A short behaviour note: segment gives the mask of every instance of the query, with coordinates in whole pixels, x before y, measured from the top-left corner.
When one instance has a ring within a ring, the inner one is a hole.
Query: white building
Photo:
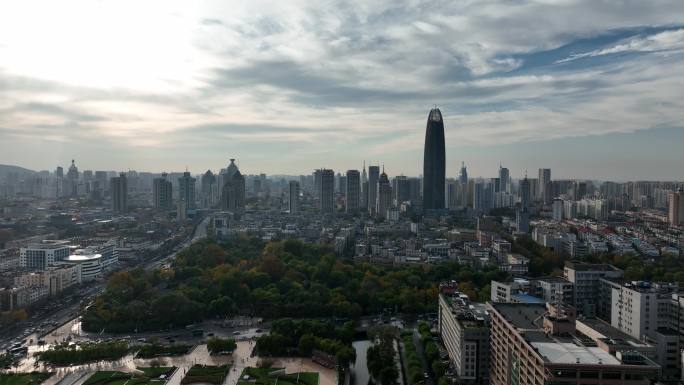
[[[69,256],[70,250],[67,241],[43,241],[42,243],[34,244],[20,248],[20,267],[35,270],[43,270],[57,262],[63,260]]]
[[[76,264],[80,265],[81,273],[81,281],[86,282],[95,280],[101,278],[103,274],[102,258],[102,254],[91,254],[87,255],[83,254],[77,254],[67,257],[66,262],[72,264]]]

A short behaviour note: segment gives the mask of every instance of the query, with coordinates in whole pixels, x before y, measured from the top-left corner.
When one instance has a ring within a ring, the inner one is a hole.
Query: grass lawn
[[[167,381],[157,378],[163,374],[170,374],[175,369],[172,367],[161,367],[157,368],[138,368],[146,374],[140,375],[116,371],[99,371],[92,375],[83,385],[159,385],[164,383]]]
[[[186,374],[184,378],[182,379],[181,384],[204,383],[209,383],[217,385],[221,384],[227,375],[230,368],[230,365],[214,366],[194,365]]]
[[[152,379],[158,378],[163,375],[169,376],[175,369],[175,367],[139,367],[136,369],[143,371],[146,376]]]
[[[238,385],[275,385],[277,377],[277,385],[318,385],[319,381],[319,374],[314,372],[306,372],[275,376],[269,376],[269,373],[283,369],[281,368],[245,368],[241,375]],[[250,380],[243,380],[245,375],[249,376]]]
[[[41,383],[52,375],[49,373],[45,373],[33,372],[35,373],[15,374],[0,374],[0,385],[37,385]]]

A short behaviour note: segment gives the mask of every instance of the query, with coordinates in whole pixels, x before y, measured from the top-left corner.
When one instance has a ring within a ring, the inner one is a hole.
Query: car
[[[426,379],[430,378],[429,374],[426,372],[424,374],[424,378]]]
[[[240,335],[240,332],[239,331],[235,331],[231,334],[236,335]]]
[[[208,333],[207,334],[208,337],[213,337],[215,334],[212,332]]]
[[[263,331],[263,330],[259,328],[260,329],[256,329],[255,332],[258,333],[262,333]]]

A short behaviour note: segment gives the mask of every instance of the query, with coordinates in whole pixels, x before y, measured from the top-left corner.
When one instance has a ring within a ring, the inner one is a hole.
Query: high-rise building
[[[669,197],[668,218],[670,226],[675,227],[680,226],[684,226],[684,192],[681,188],[678,191],[669,193]]]
[[[127,177],[125,173],[120,173],[119,177],[112,177],[110,180],[110,190],[112,201],[112,210],[116,212],[123,213],[128,210],[128,190]]]
[[[499,172],[499,191],[503,192],[507,192],[510,193],[511,191],[510,180],[510,173],[508,168],[505,168],[500,165]]]
[[[334,201],[334,171],[330,169],[320,169],[320,175],[319,208],[320,212],[324,214],[333,214],[335,206]]]
[[[451,210],[455,209],[459,206],[460,202],[459,201],[460,183],[454,179],[450,179],[446,181],[446,207]]]
[[[551,169],[545,168],[540,168],[538,171],[538,183],[539,185],[537,190],[539,195],[538,198],[539,201],[544,201],[546,196],[547,184],[551,182]]]
[[[529,215],[530,187],[530,183],[526,176],[520,183],[520,207],[516,214],[516,226],[518,231],[525,233],[529,232]]]
[[[375,215],[377,207],[378,182],[380,174],[380,166],[368,166],[368,200],[369,204],[368,206],[368,210],[371,215]]]
[[[468,175],[466,167],[464,162],[462,162],[462,165],[460,171],[459,178],[459,182],[463,185],[467,185],[468,183]]]
[[[347,178],[346,175],[341,175],[338,179],[338,191],[341,195],[345,195],[346,193]]]
[[[404,202],[410,201],[411,197],[410,192],[411,194],[409,179],[405,176],[398,176],[394,178],[394,194],[395,204],[399,205]]]
[[[156,210],[165,211],[173,210],[172,182],[167,180],[168,173],[162,173],[161,177],[153,179],[153,192],[154,206]]]
[[[455,368],[460,384],[489,385],[490,359],[490,318],[484,304],[470,302],[466,295],[457,292],[452,294],[443,293],[439,295],[438,322],[438,329],[448,353],[449,359]]]
[[[191,176],[189,171],[184,172],[182,177],[178,179],[179,187],[179,200],[185,202],[186,210],[191,210],[195,209],[196,183],[196,179]]]
[[[203,208],[209,208],[214,206],[217,203],[218,193],[217,177],[211,172],[211,170],[207,170],[202,176],[200,182],[200,206]]]
[[[288,209],[290,214],[294,214],[299,212],[299,201],[300,187],[299,182],[295,181],[289,181],[289,190]]]
[[[649,384],[658,377],[661,369],[655,362],[638,352],[630,349],[615,351],[612,343],[597,344],[594,340],[587,338],[576,331],[576,315],[573,308],[560,305],[537,303],[489,303],[488,307],[491,318],[491,357],[490,384],[495,385],[523,385],[568,384],[607,384],[640,385]]]
[[[244,213],[245,207],[245,179],[235,164],[235,159],[230,159],[230,165],[224,170],[220,176],[222,181],[221,196],[221,209],[238,215]]]
[[[483,214],[488,214],[492,208],[493,198],[493,183],[479,180],[473,184],[473,210],[478,213]]]
[[[321,171],[322,170],[318,169],[314,171],[313,175],[314,185],[314,196],[316,199],[320,199],[321,181]]]
[[[427,122],[424,150],[423,179],[423,206],[424,210],[435,210],[444,209],[445,201],[445,166],[446,162],[445,157],[445,143],[444,126],[441,111],[435,108],[430,111]]]
[[[368,210],[368,181],[365,161],[364,160],[362,171],[360,185],[361,189],[360,202],[360,206],[363,211]]]
[[[636,339],[650,342],[656,346],[655,358],[662,366],[661,379],[672,381],[681,379],[680,332],[682,306],[679,300],[679,288],[677,284],[657,283],[643,281],[633,282],[622,282],[615,280],[602,279],[601,284],[603,288],[601,296],[610,302],[610,317],[605,320],[610,322],[611,326]]]
[[[387,175],[383,170],[379,177],[377,187],[377,201],[376,205],[375,216],[383,219],[388,217],[387,212],[392,206],[392,191],[390,182]]]
[[[422,202],[422,180],[419,178],[409,178],[409,194],[411,203],[413,204],[417,202]]]
[[[70,196],[74,197],[78,195],[78,189],[79,173],[78,169],[75,164],[75,160],[72,159],[72,161],[67,173],[67,178],[68,182],[65,183],[65,191],[66,195],[70,195]]]
[[[58,166],[55,171],[55,176],[59,178],[63,178],[64,177],[64,173],[63,168],[64,167]]]
[[[618,279],[623,276],[623,271],[609,264],[593,264],[574,261],[566,261],[564,268],[564,278],[568,281],[574,284],[574,306],[579,313],[587,317],[591,317],[597,315],[601,316],[604,312],[599,308],[600,286],[600,282],[601,278]]]
[[[359,211],[360,207],[360,198],[361,192],[360,175],[358,170],[348,170],[346,173],[346,213],[355,213]]]
[[[559,198],[555,198],[553,201],[552,206],[552,219],[559,222],[563,220],[563,212],[564,204],[563,200]]]

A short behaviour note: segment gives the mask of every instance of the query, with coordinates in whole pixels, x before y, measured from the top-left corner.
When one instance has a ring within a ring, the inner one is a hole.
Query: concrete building
[[[377,208],[378,182],[380,177],[380,166],[368,166],[368,211],[371,216],[375,216]]]
[[[191,176],[190,172],[183,172],[183,176],[178,179],[179,189],[179,201],[185,202],[186,210],[191,211],[195,210],[196,206],[196,179]]]
[[[65,259],[69,256],[70,248],[67,241],[44,241],[41,243],[34,244],[20,248],[20,257],[19,259],[20,267],[31,270],[44,270],[57,262]]]
[[[335,209],[334,192],[334,171],[330,169],[320,169],[320,190],[318,195],[319,197],[319,205],[318,205],[320,213],[325,214],[333,214]]]
[[[161,211],[169,211],[173,209],[173,202],[172,183],[167,180],[168,173],[162,173],[161,177],[153,179],[153,191],[154,209]]]
[[[227,168],[223,170],[219,175],[221,182],[221,194],[220,205],[222,210],[231,212],[237,215],[243,214],[245,210],[245,191],[246,187],[245,183],[245,179],[235,164],[235,159],[230,159],[230,163]]]
[[[566,261],[564,269],[564,278],[574,284],[574,305],[578,312],[587,317],[591,317],[597,315],[599,301],[600,287],[600,280],[603,278],[620,279],[623,275],[623,271],[611,265],[605,264],[593,264],[574,261]]]
[[[449,359],[455,367],[459,384],[489,384],[490,358],[490,320],[484,304],[476,303],[470,303],[467,296],[457,292],[439,294],[438,328],[440,335],[449,355]]]
[[[538,195],[538,200],[544,202],[546,195],[547,197],[546,190],[547,186],[551,181],[551,169],[545,168],[540,168],[538,171],[538,189],[537,187]]]
[[[288,211],[291,215],[299,212],[299,203],[300,187],[299,182],[295,181],[289,181],[288,207]]]
[[[112,177],[110,180],[110,192],[111,196],[112,210],[119,213],[123,213],[127,212],[128,208],[128,188],[127,177],[125,173],[120,173],[119,177]]]
[[[357,213],[360,209],[361,202],[360,200],[361,196],[361,192],[360,175],[358,170],[347,170],[346,175],[347,182],[346,183],[346,190],[345,194],[346,198],[346,202],[345,211],[350,214]]]
[[[668,209],[668,219],[669,225],[673,227],[684,226],[684,192],[681,188],[678,191],[669,193],[668,200],[669,200]]]
[[[563,220],[563,200],[559,198],[555,198],[553,201],[552,206],[552,219],[555,221],[559,222]]]
[[[377,193],[377,200],[375,213],[377,218],[385,219],[388,215],[388,211],[392,206],[392,190],[390,182],[387,175],[383,170],[378,180]]]
[[[102,278],[103,274],[102,263],[102,255],[98,254],[76,254],[68,256],[64,261],[73,265],[80,265],[81,277],[82,282],[87,282]]]
[[[213,207],[217,204],[218,200],[218,185],[216,176],[210,171],[212,170],[207,170],[202,176],[200,180],[200,207],[205,208],[209,208]]]
[[[656,363],[636,351],[618,351],[613,354],[608,350],[577,334],[575,327],[576,316],[571,309],[541,304],[519,304],[491,303],[487,305],[491,316],[491,364],[490,383],[494,385],[596,384],[646,385],[660,376],[660,368]]]
[[[610,314],[608,319],[613,327],[639,340],[649,342],[656,347],[656,361],[661,364],[663,378],[672,380],[680,377],[681,364],[680,359],[680,319],[679,286],[672,284],[661,284],[641,281],[625,282],[605,279],[601,282],[607,288],[601,296],[610,298]]]

